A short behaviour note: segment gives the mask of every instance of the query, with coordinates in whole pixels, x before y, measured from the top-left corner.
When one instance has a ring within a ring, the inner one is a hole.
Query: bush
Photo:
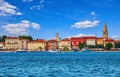
[[[107,43],[105,47],[106,50],[111,50],[112,47],[113,49],[113,44],[111,43]]]

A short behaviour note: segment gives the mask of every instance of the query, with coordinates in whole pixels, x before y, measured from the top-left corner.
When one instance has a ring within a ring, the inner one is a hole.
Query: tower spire
[[[108,38],[108,32],[106,22],[104,24],[103,34],[103,38]]]

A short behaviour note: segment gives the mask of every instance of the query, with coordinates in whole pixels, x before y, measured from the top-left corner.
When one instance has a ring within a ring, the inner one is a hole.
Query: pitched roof
[[[44,42],[45,43],[47,42],[43,39],[37,39],[39,40],[34,40],[27,43],[39,43]]]
[[[68,38],[64,38],[66,39],[62,39],[61,41],[70,41],[70,39]]]
[[[55,39],[52,39],[48,40],[48,42],[57,42],[57,40]]]
[[[109,38],[104,38],[104,40],[103,38],[104,42],[115,42],[113,39]]]
[[[5,38],[7,39],[20,39],[18,37],[10,36],[10,37]]]

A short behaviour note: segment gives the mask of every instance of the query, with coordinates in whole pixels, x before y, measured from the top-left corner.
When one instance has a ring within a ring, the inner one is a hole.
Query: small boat
[[[80,50],[82,51],[80,52],[89,52],[91,51],[86,48],[84,48]]]
[[[27,50],[22,49],[18,49],[16,52],[16,53],[19,52],[27,52]]]

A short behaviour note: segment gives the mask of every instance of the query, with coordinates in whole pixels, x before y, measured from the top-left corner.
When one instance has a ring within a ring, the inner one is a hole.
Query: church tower
[[[56,41],[59,42],[59,33],[56,33]]]
[[[103,38],[108,38],[108,32],[106,23],[104,23],[103,35]]]

